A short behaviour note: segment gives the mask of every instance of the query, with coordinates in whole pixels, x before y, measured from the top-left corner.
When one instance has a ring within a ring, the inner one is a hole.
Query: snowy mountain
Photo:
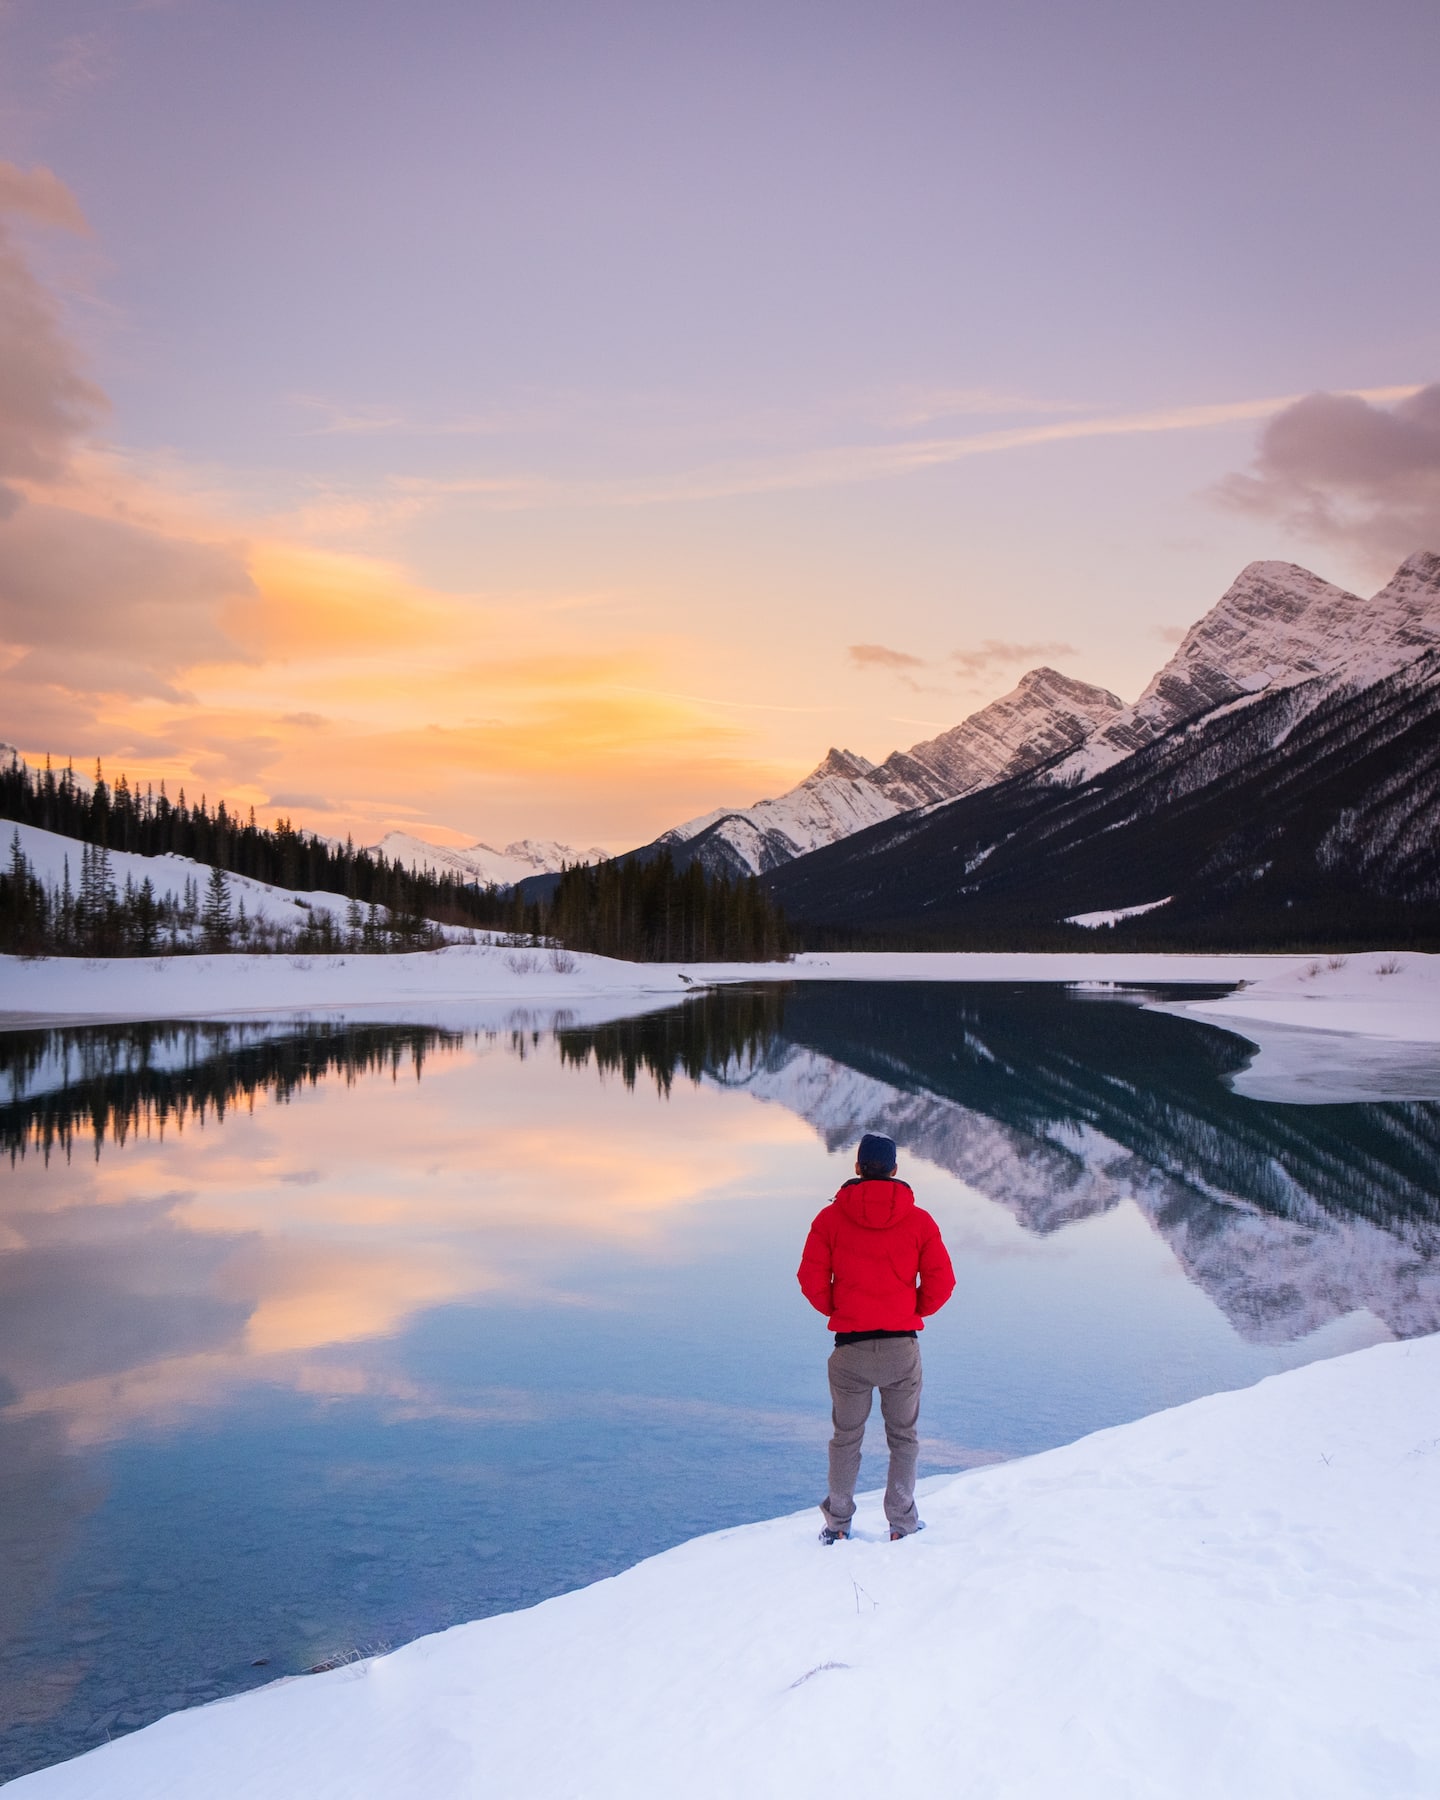
[[[1250,564],[1221,599],[1189,632],[1137,701],[1098,729],[1084,745],[1049,771],[1051,780],[1086,780],[1180,724],[1252,694],[1322,678],[1367,686],[1440,645],[1440,557],[1423,551],[1407,559],[1387,585],[1369,600],[1337,587],[1293,564],[1273,561]]]
[[[609,853],[601,849],[578,850],[552,841],[527,839],[515,841],[498,850],[478,842],[461,850],[435,845],[405,832],[390,831],[370,850],[415,872],[427,870],[439,875],[450,871],[465,880],[487,885],[509,886],[534,875],[556,872],[565,864],[605,860]]]
[[[774,873],[768,886],[794,920],[847,930],[922,933],[969,946],[1058,944],[1065,929],[1108,921],[1127,946],[1248,947],[1316,942],[1362,947],[1389,933],[1397,943],[1434,935],[1440,922],[1440,558],[1412,558],[1366,612],[1318,594],[1331,630],[1320,632],[1313,614],[1296,628],[1304,671],[1273,664],[1267,676],[1259,631],[1237,644],[1233,676],[1267,684],[1220,703],[1122,756],[1102,745],[1098,771],[1057,783],[1055,765],[866,831]],[[1334,635],[1349,629],[1352,653],[1344,657]]]
[[[653,848],[666,848],[683,864],[695,859],[716,872],[753,874],[774,870],[802,855],[914,808],[955,798],[1027,770],[1088,739],[1097,728],[1120,714],[1123,705],[1113,694],[1042,667],[1025,675],[1015,689],[940,736],[892,754],[879,766],[851,751],[834,749],[806,779],[785,794],[740,810],[715,810],[663,834]]]
[[[947,732],[873,764],[851,751],[834,749],[796,789],[742,809],[718,809],[668,831],[649,848],[668,848],[680,863],[697,859],[714,871],[767,874],[902,814],[961,799],[1035,770],[1045,782],[1081,784],[1187,723],[1258,695],[1304,684],[1312,706],[1338,686],[1370,686],[1440,644],[1440,557],[1423,551],[1409,558],[1380,593],[1365,599],[1288,562],[1258,562],[1248,566],[1219,602],[1186,635],[1177,650],[1133,704],[1045,667],[1029,672],[1014,690]]]

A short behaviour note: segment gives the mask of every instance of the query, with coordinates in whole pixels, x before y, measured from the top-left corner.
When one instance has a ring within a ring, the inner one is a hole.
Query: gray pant
[[[854,1490],[861,1462],[862,1442],[875,1388],[880,1389],[881,1409],[890,1455],[884,1507],[891,1529],[908,1535],[919,1528],[914,1492],[918,1452],[917,1424],[922,1383],[921,1360],[917,1340],[902,1337],[867,1340],[834,1348],[828,1362],[834,1430],[829,1447],[829,1490],[821,1509],[828,1527],[848,1531],[855,1511]]]

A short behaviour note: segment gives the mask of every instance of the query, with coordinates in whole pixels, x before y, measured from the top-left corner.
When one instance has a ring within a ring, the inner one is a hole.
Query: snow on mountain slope
[[[1046,779],[1069,782],[1089,779],[1179,724],[1252,694],[1321,677],[1314,690],[1317,703],[1335,680],[1368,686],[1440,644],[1440,556],[1421,551],[1408,559],[1385,587],[1368,600],[1335,586],[1294,564],[1272,561],[1249,564],[1217,604],[1186,635],[1178,649],[1135,702],[1099,728],[1084,745],[1048,772]]]
[[[438,875],[450,872],[469,882],[508,886],[533,875],[559,871],[564,864],[605,860],[609,853],[601,849],[578,850],[552,841],[525,839],[506,844],[502,852],[480,842],[461,849],[438,846],[405,832],[391,831],[370,849],[416,873],[426,869]]]
[[[785,794],[735,811],[715,810],[669,831],[656,841],[662,846],[690,845],[707,867],[759,874],[920,805],[956,798],[1026,770],[1079,742],[1121,711],[1122,703],[1108,692],[1042,667],[1026,674],[1012,691],[942,735],[893,754],[878,766],[851,751],[834,749],[804,781]]]
[[[1123,703],[1107,690],[1070,678],[1046,666],[1027,672],[1013,690],[946,733],[891,756],[878,772],[880,779],[892,764],[902,770],[918,763],[944,790],[930,798],[956,798],[1025,771],[1090,738],[1123,711]]]

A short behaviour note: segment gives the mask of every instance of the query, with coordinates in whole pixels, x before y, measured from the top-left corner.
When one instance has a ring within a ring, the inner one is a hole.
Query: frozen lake
[[[925,1332],[924,1474],[1027,1452],[1303,1361],[1440,1327],[1440,1105],[1426,1101],[1300,1107],[1241,1097],[1226,1082],[1248,1059],[1237,1037],[1115,997],[1051,988],[850,983],[710,994],[668,1011],[585,1029],[537,1017],[481,1030],[463,1011],[401,1026],[358,1016],[0,1034],[0,1126],[8,1153],[0,1225],[0,1778],[61,1758],[177,1708],[565,1590],[695,1534],[814,1503],[823,1491],[828,1336],[793,1280],[807,1222],[845,1177],[861,1130],[885,1130],[901,1144],[901,1172],[940,1222],[960,1277],[955,1299]],[[884,1474],[875,1431],[861,1485]]]

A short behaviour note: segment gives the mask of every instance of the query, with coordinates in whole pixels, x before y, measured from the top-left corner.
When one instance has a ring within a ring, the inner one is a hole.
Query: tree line
[[[488,930],[531,945],[553,944],[634,961],[741,961],[782,959],[791,951],[785,919],[754,880],[708,875],[697,863],[678,872],[669,854],[566,867],[548,898],[426,871],[414,872],[378,853],[297,830],[283,817],[270,829],[201,798],[197,804],[131,785],[123,774],[109,784],[99,764],[88,792],[71,768],[32,770],[16,756],[0,770],[0,816],[77,840],[75,863],[56,881],[44,881],[30,864],[16,833],[0,863],[0,951],[23,954],[139,955],[211,950],[382,952],[434,948],[445,942],[444,926]],[[300,927],[283,927],[249,913],[232,895],[226,874],[245,876],[280,889],[333,893],[347,900],[343,922],[327,907],[296,903],[309,914]],[[208,882],[190,877],[179,895],[157,893],[149,876],[117,882],[110,852],[183,856],[210,868]]]
[[[175,855],[288,890],[330,892],[385,911],[396,918],[456,925],[523,929],[529,923],[504,890],[464,881],[452,872],[413,871],[377,852],[296,829],[286,816],[270,828],[258,824],[252,807],[245,819],[230,811],[223,799],[211,810],[204,796],[188,804],[183,787],[172,802],[162,781],[159,789],[132,787],[123,772],[111,785],[97,760],[94,783],[88,792],[69,766],[57,774],[47,759],[44,770],[32,770],[16,756],[0,772],[0,818],[25,823],[108,850],[152,856]]]
[[[562,871],[547,911],[546,930],[569,948],[640,961],[783,961],[791,952],[784,915],[767,897],[755,878],[708,874],[697,861],[677,872],[668,850],[649,858],[614,859],[597,864],[568,866]]]
[[[203,886],[197,877],[187,876],[179,893],[158,893],[150,876],[116,882],[109,851],[101,845],[78,841],[75,876],[67,854],[59,881],[43,881],[26,857],[17,831],[13,831],[8,855],[0,868],[0,951],[29,956],[52,955],[119,956],[238,950],[262,952],[382,952],[439,948],[447,939],[440,926],[409,910],[399,914],[350,898],[342,921],[328,908],[294,897],[303,922],[290,927],[247,910],[243,894],[235,901],[224,869],[213,865]]]

